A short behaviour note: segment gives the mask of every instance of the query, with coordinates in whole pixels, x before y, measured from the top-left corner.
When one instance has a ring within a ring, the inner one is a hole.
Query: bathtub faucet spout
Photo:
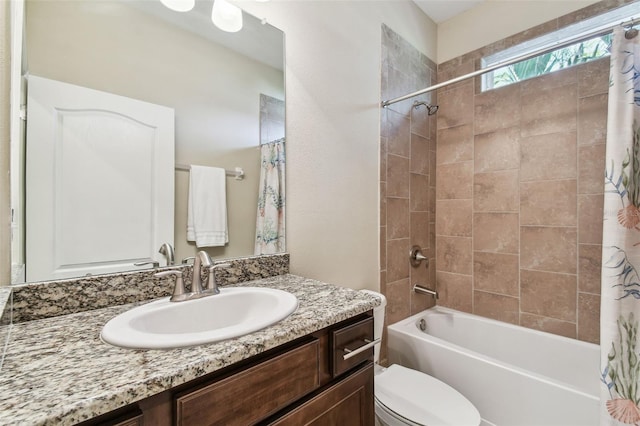
[[[437,301],[438,297],[439,299],[437,291],[433,290],[430,289],[420,285],[421,284],[416,284],[412,287],[414,292],[423,294],[430,295],[436,299]]]

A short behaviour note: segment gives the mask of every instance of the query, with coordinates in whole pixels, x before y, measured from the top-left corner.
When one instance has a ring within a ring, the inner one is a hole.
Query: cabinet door
[[[298,426],[302,425],[317,426],[369,426],[374,425],[374,401],[373,397],[374,381],[373,364],[369,363],[362,368],[277,420],[270,425],[287,426]]]

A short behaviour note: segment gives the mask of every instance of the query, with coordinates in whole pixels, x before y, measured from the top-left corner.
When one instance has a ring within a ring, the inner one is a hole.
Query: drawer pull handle
[[[343,348],[345,355],[343,355],[343,359],[346,360],[363,352],[373,347],[377,344],[381,342],[381,338],[372,341],[368,339],[364,339],[365,344],[357,349],[352,350],[347,348]]]

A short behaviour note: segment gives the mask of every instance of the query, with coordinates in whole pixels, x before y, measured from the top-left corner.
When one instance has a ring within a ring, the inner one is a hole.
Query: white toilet
[[[461,393],[446,384],[427,374],[395,364],[385,368],[378,366],[380,346],[379,344],[374,348],[375,372],[375,403],[376,423],[384,426],[415,425],[434,426],[439,425],[462,426],[478,426],[482,420],[478,411]],[[376,339],[382,336],[386,303],[386,299],[382,294],[367,290],[363,291],[381,298],[382,302],[380,306],[374,309],[374,335]]]

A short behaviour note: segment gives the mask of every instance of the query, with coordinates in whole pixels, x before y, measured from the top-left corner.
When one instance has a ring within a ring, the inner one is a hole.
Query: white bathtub
[[[537,426],[598,425],[599,418],[599,346],[440,307],[435,307],[389,326],[388,331],[389,361],[430,374],[455,388],[474,404],[480,413],[484,423],[502,426],[528,425]],[[427,329],[423,332],[419,329],[420,319],[425,319]]]

